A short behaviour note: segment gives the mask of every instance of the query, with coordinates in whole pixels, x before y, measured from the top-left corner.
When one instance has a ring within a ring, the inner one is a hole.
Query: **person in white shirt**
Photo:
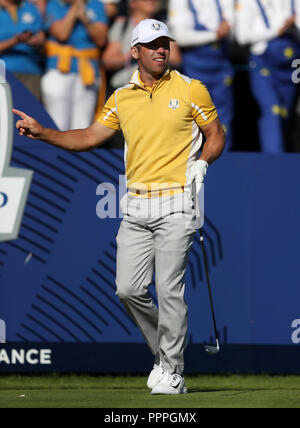
[[[168,22],[172,32],[178,44],[182,49],[182,67],[183,73],[192,78],[198,79],[207,86],[212,95],[224,129],[226,133],[227,141],[226,149],[229,150],[232,146],[233,141],[232,134],[232,122],[234,110],[233,93],[232,84],[234,76],[234,71],[228,56],[228,41],[231,35],[231,31],[234,21],[234,0],[170,0],[168,11]]]
[[[293,67],[291,67],[294,59],[300,58],[300,45],[294,35],[296,27],[300,28],[300,0],[238,0],[237,7],[235,28],[237,41],[242,45],[250,44],[249,73],[251,90],[259,108],[258,130],[262,152],[279,153],[285,151],[285,132],[287,128],[289,118],[293,109],[296,95],[296,86],[292,80]]]

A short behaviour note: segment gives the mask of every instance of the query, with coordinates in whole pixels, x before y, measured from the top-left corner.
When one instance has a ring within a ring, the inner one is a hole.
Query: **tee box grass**
[[[172,396],[152,396],[146,385],[147,377],[143,376],[73,375],[2,375],[0,377],[0,408],[121,408],[166,408],[170,409],[199,408],[300,408],[300,376],[228,375],[198,375],[185,377],[189,393],[184,395]]]

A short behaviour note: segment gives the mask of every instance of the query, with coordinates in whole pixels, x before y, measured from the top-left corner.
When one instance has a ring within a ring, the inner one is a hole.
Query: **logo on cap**
[[[161,25],[158,23],[153,23],[152,25],[152,29],[158,31],[161,29]]]

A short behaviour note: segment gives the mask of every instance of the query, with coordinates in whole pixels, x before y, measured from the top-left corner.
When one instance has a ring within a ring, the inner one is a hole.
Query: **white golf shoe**
[[[168,372],[164,372],[159,382],[153,388],[151,394],[169,394],[167,395],[183,394],[187,393],[187,387],[186,389],[184,378],[178,374],[172,374]]]
[[[161,362],[159,364],[155,364],[148,378],[147,385],[148,388],[152,390],[159,382],[160,381],[163,374],[163,370]]]

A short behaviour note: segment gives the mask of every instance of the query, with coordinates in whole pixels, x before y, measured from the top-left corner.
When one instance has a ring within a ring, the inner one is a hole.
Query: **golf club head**
[[[217,346],[205,346],[204,348],[206,352],[210,355],[216,355],[220,350],[219,341],[217,340],[216,342]]]

